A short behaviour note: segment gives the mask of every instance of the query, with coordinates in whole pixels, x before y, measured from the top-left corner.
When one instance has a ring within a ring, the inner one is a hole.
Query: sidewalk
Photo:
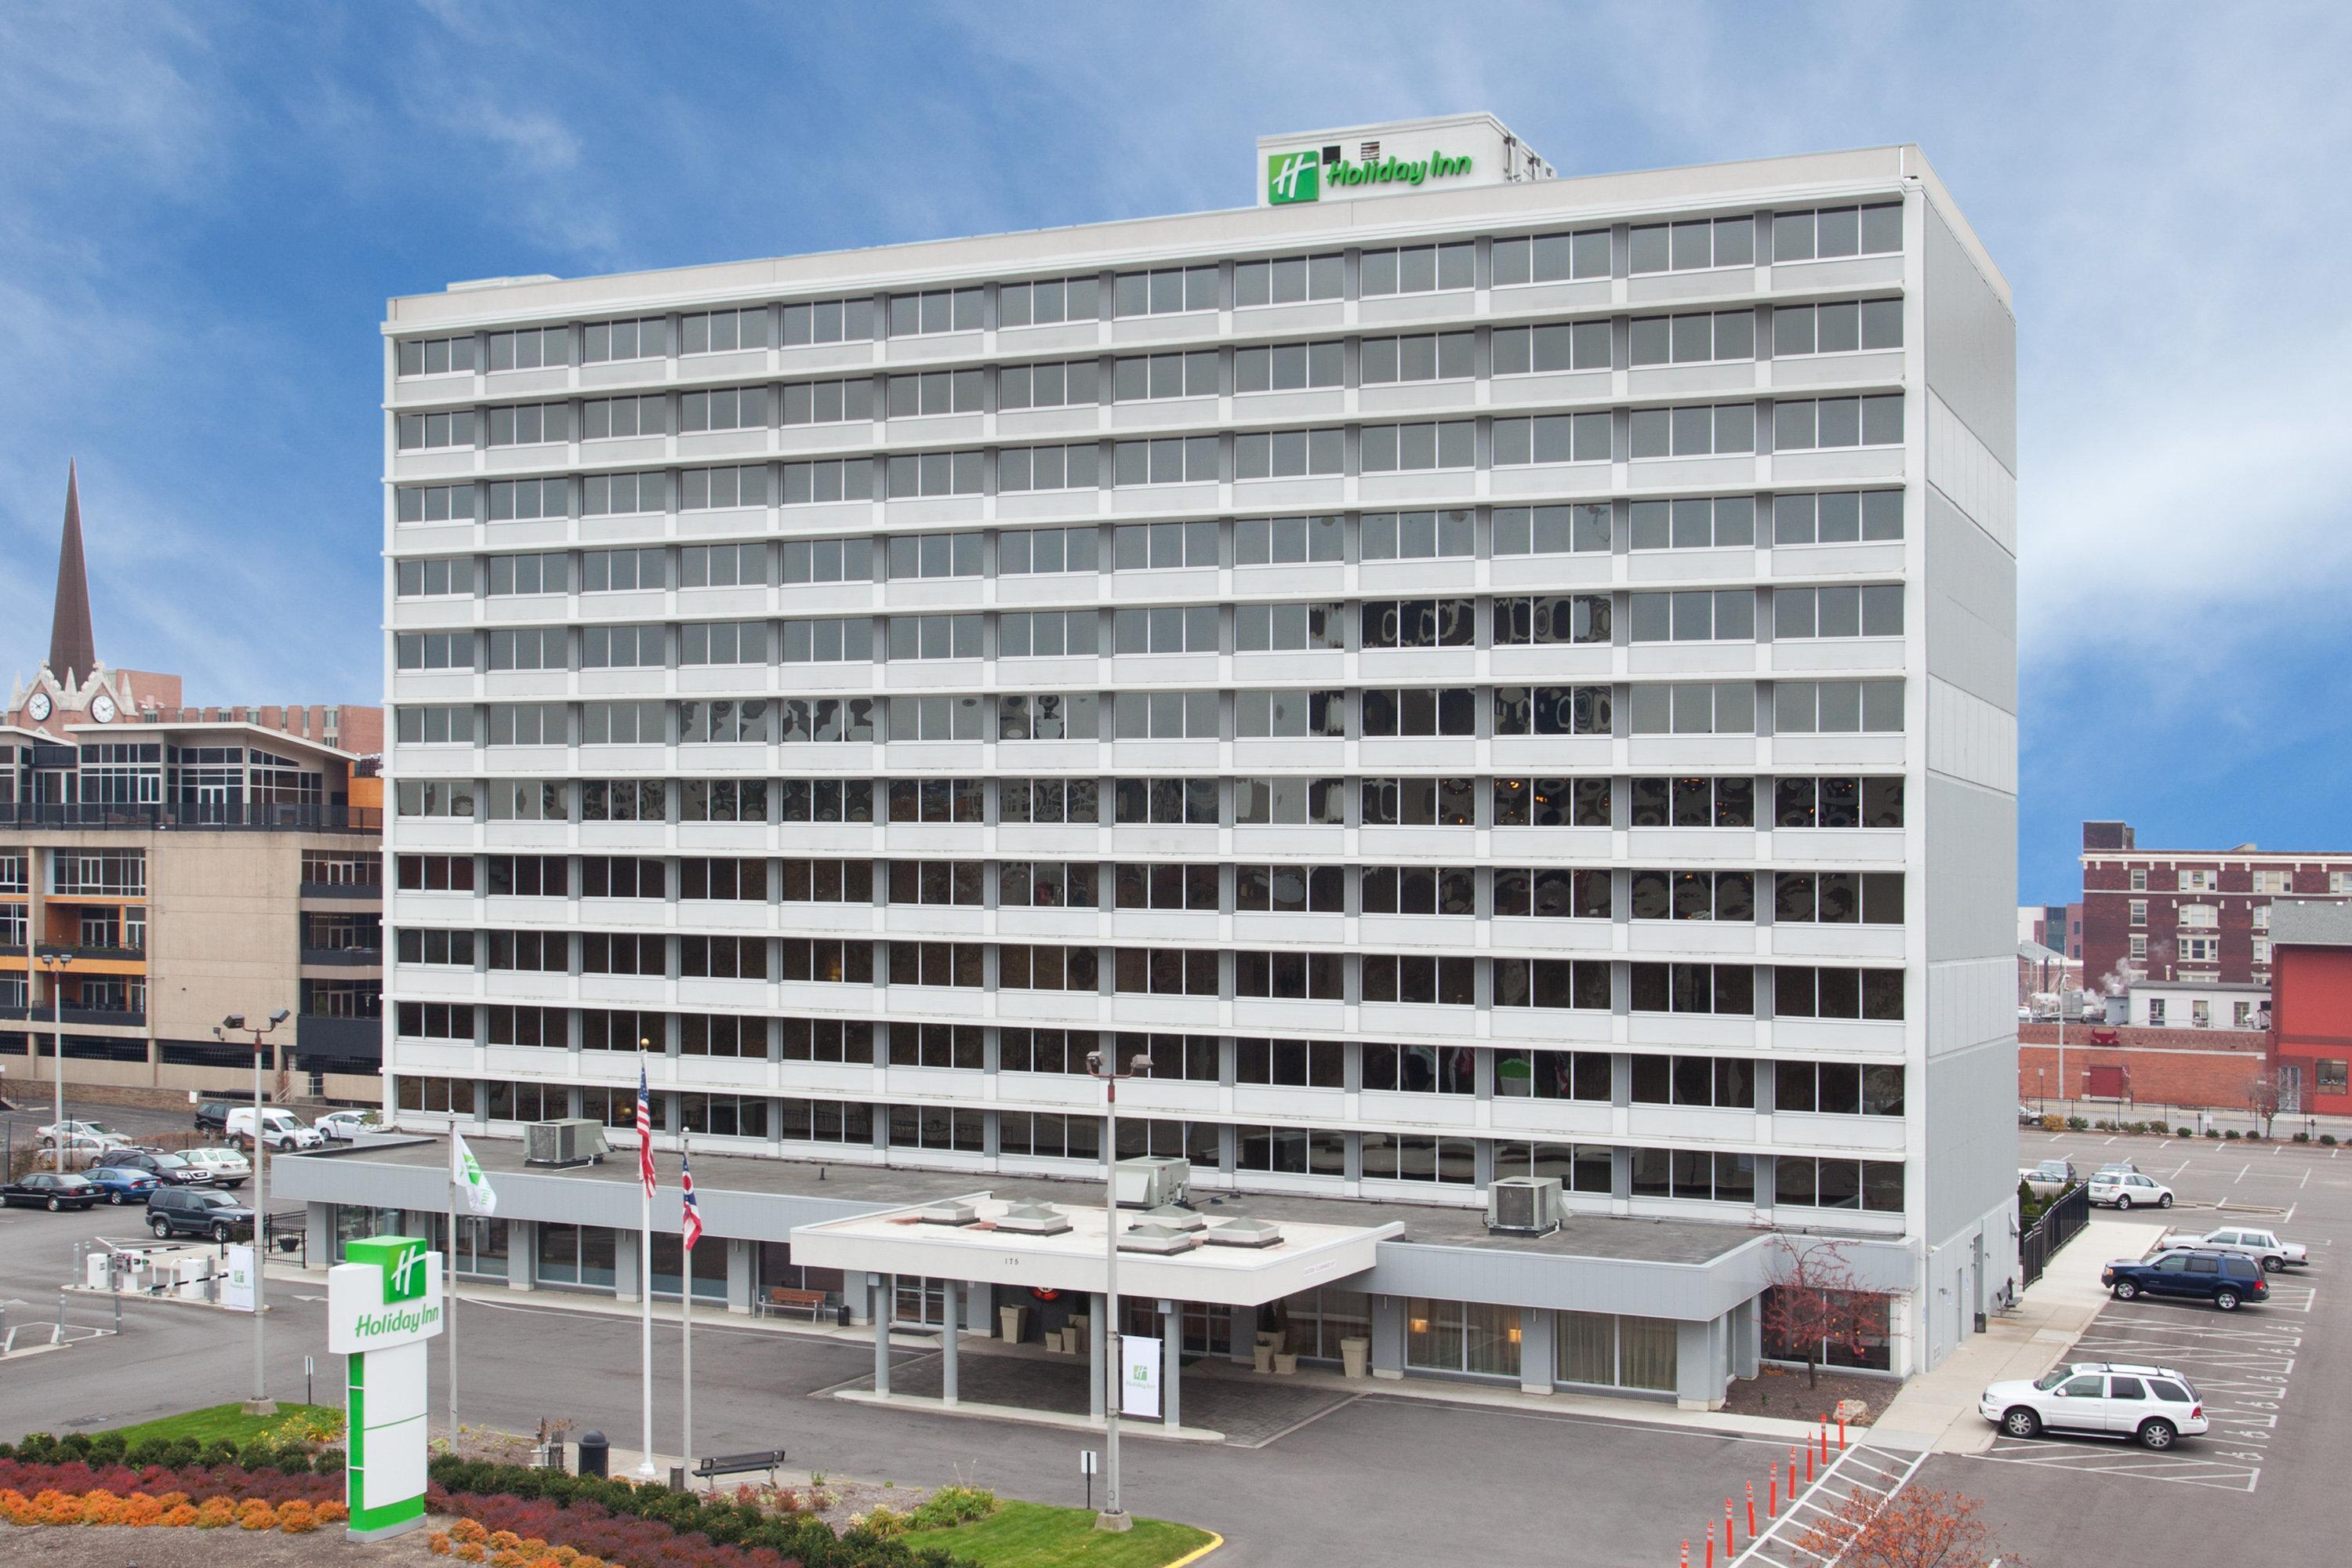
[[[2138,1256],[2148,1244],[2147,1226],[2117,1219],[2096,1216],[2057,1255],[2042,1279],[2023,1293],[2015,1310],[1989,1318],[1987,1332],[1971,1337],[1936,1369],[1912,1377],[1869,1432],[1869,1441],[1879,1445],[1969,1454],[1989,1447],[1998,1432],[1977,1414],[1981,1390],[1993,1382],[2036,1378],[2054,1365],[2109,1299],[2097,1279],[2105,1264],[2117,1256]]]

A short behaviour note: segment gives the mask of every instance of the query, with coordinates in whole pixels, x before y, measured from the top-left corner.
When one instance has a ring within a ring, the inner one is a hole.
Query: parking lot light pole
[[[1125,1378],[1118,1348],[1121,1336],[1118,1331],[1120,1311],[1117,1273],[1118,1244],[1118,1204],[1116,1183],[1118,1162],[1116,1089],[1118,1081],[1150,1071],[1150,1058],[1138,1053],[1121,1071],[1115,1058],[1098,1051],[1087,1053],[1087,1073],[1103,1082],[1106,1090],[1107,1224],[1104,1320],[1092,1352],[1106,1358],[1106,1501],[1096,1521],[1096,1530],[1119,1533],[1132,1529],[1132,1517],[1123,1507],[1120,1486],[1120,1411]]]
[[[60,1175],[67,1172],[67,1138],[62,1057],[64,989],[65,972],[72,961],[72,953],[52,952],[37,954],[38,963],[51,975],[54,1005],[53,1066],[55,1083],[53,1154],[54,1167]],[[27,1000],[28,1041],[33,1013],[29,994]]]
[[[243,1414],[263,1416],[277,1415],[278,1405],[266,1391],[265,1287],[268,1255],[267,1159],[265,1128],[262,1115],[263,1060],[266,1037],[291,1015],[282,1007],[270,1015],[265,1026],[248,1026],[244,1015],[230,1015],[213,1031],[217,1038],[226,1038],[225,1031],[250,1032],[253,1037],[253,1107],[251,1131],[255,1187],[253,1237],[254,1380],[252,1395],[240,1406]]]

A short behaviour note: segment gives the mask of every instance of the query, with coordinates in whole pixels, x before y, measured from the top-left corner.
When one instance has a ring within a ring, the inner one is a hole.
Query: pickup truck
[[[2100,1279],[2117,1300],[2129,1301],[2140,1296],[2210,1300],[2219,1310],[2234,1311],[2244,1302],[2260,1303],[2267,1299],[2269,1288],[2258,1265],[2245,1254],[2205,1249],[2166,1250],[2147,1260],[2119,1259],[2104,1266]]]
[[[2185,1232],[2168,1232],[2159,1240],[2159,1249],[2206,1249],[2239,1253],[2255,1258],[2267,1272],[2276,1272],[2288,1266],[2307,1266],[2308,1256],[2305,1245],[2284,1241],[2271,1229],[2236,1226],[2226,1226],[2200,1236]]]

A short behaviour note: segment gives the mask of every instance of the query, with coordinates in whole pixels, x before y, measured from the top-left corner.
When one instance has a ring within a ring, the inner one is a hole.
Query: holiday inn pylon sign
[[[344,1247],[345,1261],[329,1271],[329,1351],[346,1357],[348,1534],[353,1540],[378,1540],[422,1525],[426,1479],[426,1342],[443,1332],[446,1323],[441,1255],[418,1237],[387,1235],[351,1240]]]
[[[1455,157],[1434,152],[1423,159],[1401,159],[1391,156],[1367,163],[1349,163],[1342,160],[1325,161],[1316,150],[1305,150],[1267,155],[1267,193],[1270,205],[1318,201],[1326,187],[1352,193],[1357,187],[1385,185],[1420,186],[1427,180],[1467,175],[1473,162],[1467,154]]]

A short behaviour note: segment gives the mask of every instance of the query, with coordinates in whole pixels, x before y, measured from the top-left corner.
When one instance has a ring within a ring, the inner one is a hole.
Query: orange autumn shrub
[[[320,1526],[311,1504],[297,1500],[278,1504],[277,1523],[279,1530],[285,1533],[297,1534],[315,1531]]]
[[[510,1551],[520,1545],[522,1539],[510,1531],[501,1529],[489,1534],[487,1540],[488,1546],[494,1552]]]
[[[428,1534],[427,1542],[429,1551],[436,1555],[448,1555],[452,1546],[451,1535],[445,1530],[436,1530]]]
[[[162,1526],[171,1528],[193,1527],[197,1521],[200,1510],[193,1504],[184,1501],[166,1510],[159,1521]]]
[[[197,1529],[215,1529],[224,1527],[236,1522],[236,1512],[234,1501],[226,1497],[214,1497],[197,1506],[195,1518],[192,1522]]]
[[[167,1510],[161,1500],[140,1493],[135,1493],[127,1499],[119,1522],[134,1527],[150,1527],[159,1524]]]
[[[453,1541],[461,1543],[479,1543],[487,1541],[488,1532],[478,1521],[468,1518],[459,1520],[450,1527],[449,1533]]]
[[[484,1561],[486,1554],[481,1544],[478,1542],[469,1541],[461,1542],[456,1549],[455,1554],[459,1560],[469,1563],[480,1563]]]
[[[269,1530],[275,1528],[278,1521],[276,1510],[271,1504],[257,1499],[247,1500],[238,1509],[236,1518],[240,1528],[248,1531]]]
[[[348,1518],[348,1507],[342,1502],[330,1501],[314,1506],[313,1514],[322,1525],[345,1521]]]

